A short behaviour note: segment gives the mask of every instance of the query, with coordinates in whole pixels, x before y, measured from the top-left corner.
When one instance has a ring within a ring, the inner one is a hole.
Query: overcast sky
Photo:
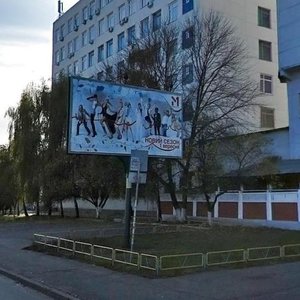
[[[8,143],[8,135],[7,128],[9,119],[4,117],[5,112],[11,106],[15,107],[19,101],[22,92],[30,82],[39,83],[42,78],[49,81],[51,74],[52,48],[52,25],[58,16],[57,7],[57,0],[0,0],[0,145]],[[79,0],[63,0],[64,12]]]

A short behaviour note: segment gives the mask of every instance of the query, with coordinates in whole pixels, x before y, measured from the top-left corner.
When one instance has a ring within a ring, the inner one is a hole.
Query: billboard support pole
[[[124,247],[127,249],[131,248],[130,247],[130,230],[132,209],[131,206],[131,184],[129,181],[129,171],[127,171],[126,174],[126,184],[125,203],[125,207],[124,230]]]

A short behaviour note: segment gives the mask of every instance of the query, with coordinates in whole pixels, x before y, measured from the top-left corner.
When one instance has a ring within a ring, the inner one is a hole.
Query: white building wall
[[[66,12],[57,20],[53,23],[53,60],[52,77],[54,78],[63,70],[67,75],[69,66],[73,65],[75,61],[78,61],[79,67],[79,75],[86,77],[96,77],[96,75],[101,69],[102,64],[97,62],[97,47],[103,44],[106,53],[106,42],[113,37],[113,47],[114,57],[108,58],[109,63],[114,64],[118,61],[117,42],[117,35],[124,31],[127,40],[127,30],[131,25],[136,25],[136,36],[140,37],[140,21],[149,15],[150,25],[152,22],[152,14],[160,9],[162,12],[162,22],[168,18],[170,0],[154,0],[151,7],[146,6],[141,8],[142,0],[135,0],[135,12],[131,15],[128,14],[128,1],[122,0],[113,0],[102,8],[99,15],[95,15],[84,24],[82,24],[82,11],[85,6],[89,6],[92,0],[79,0],[71,9]],[[280,84],[277,78],[277,73],[278,69],[277,64],[277,35],[276,2],[271,0],[194,0],[194,9],[186,14],[182,15],[182,6],[183,0],[177,0],[178,25],[185,20],[184,18],[191,17],[212,9],[220,12],[231,21],[236,28],[239,35],[245,42],[248,50],[250,59],[249,70],[254,80],[259,84],[260,77],[260,73],[267,74],[272,76],[273,86],[272,94],[264,96],[258,97],[254,123],[255,130],[264,130],[270,128],[260,128],[260,105],[275,109],[275,128],[284,127],[288,125],[287,103],[286,90],[285,84]],[[96,31],[96,37],[92,44],[88,44],[76,51],[72,57],[68,58],[67,54],[65,59],[56,64],[55,61],[56,52],[65,46],[65,51],[67,52],[68,43],[73,40],[77,36],[81,45],[82,32],[90,30],[88,28],[94,24]],[[260,39],[272,42],[272,62],[258,60],[258,40]],[[257,25],[258,15],[258,5],[271,10],[271,28],[265,28]],[[81,69],[81,58],[94,50],[94,65],[83,71]],[[79,14],[79,30],[66,33],[68,20],[76,14]],[[128,22],[121,26],[119,23],[119,6],[123,4],[127,5],[127,10]],[[55,32],[65,23],[65,33],[62,41],[55,42]],[[114,15],[114,27],[113,32],[109,32],[106,25],[107,21],[107,17],[112,11]],[[106,28],[104,33],[99,36],[98,26],[99,22],[103,17]],[[97,9],[99,6],[99,0],[95,0]]]

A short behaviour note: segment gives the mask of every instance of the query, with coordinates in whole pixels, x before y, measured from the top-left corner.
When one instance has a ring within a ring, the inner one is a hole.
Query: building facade
[[[278,10],[278,31],[279,53],[279,76],[283,82],[287,82],[288,96],[289,123],[289,131],[290,159],[300,159],[300,34],[299,30],[300,22],[300,0],[277,0]]]
[[[235,27],[238,35],[245,41],[250,59],[249,64],[249,73],[258,84],[261,95],[256,101],[257,105],[253,121],[255,130],[265,130],[284,127],[288,125],[286,85],[279,82],[277,75],[278,69],[276,1],[270,0],[154,0],[80,0],[70,9],[59,17],[53,24],[53,43],[52,78],[57,78],[61,72],[70,75],[79,75],[85,77],[105,80],[102,69],[104,61],[113,68],[123,50],[131,44],[135,38],[140,39],[148,33],[161,27],[165,22],[183,24],[184,20],[195,16],[199,16],[206,11],[212,10],[217,11],[230,20]],[[184,35],[178,38],[184,39]]]

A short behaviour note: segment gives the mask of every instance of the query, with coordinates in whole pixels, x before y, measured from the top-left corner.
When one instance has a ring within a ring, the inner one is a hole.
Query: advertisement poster
[[[146,89],[125,85],[120,85],[108,82],[104,82],[77,77],[70,77],[69,125],[68,130],[68,152],[75,154],[96,154],[119,155],[130,155],[132,150],[141,150],[148,151],[148,155],[154,157],[182,157],[182,95],[162,91]]]

